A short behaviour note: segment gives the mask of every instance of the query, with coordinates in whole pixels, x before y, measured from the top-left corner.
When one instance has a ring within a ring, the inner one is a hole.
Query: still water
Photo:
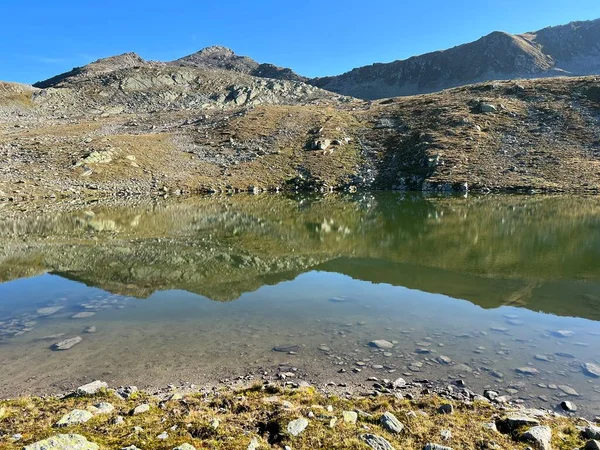
[[[473,391],[490,388],[529,405],[553,408],[564,398],[575,402],[583,415],[598,415],[594,406],[600,399],[600,380],[582,368],[583,363],[600,364],[600,198],[499,196],[426,198],[399,194],[363,194],[359,195],[292,198],[271,195],[151,201],[105,207],[93,204],[66,212],[23,214],[0,220],[0,396],[60,391],[98,378],[112,385],[163,386],[177,382],[208,383],[245,374],[298,368],[297,377],[314,383],[341,382],[369,387],[368,377],[443,380],[463,379]],[[78,336],[82,340],[67,350],[54,350],[56,343]],[[394,343],[393,348],[382,350],[367,345],[378,338]]]

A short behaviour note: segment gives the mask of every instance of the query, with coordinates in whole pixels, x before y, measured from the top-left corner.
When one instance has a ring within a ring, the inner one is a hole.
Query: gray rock
[[[443,355],[441,355],[436,358],[437,362],[438,362],[441,364],[447,365],[451,363],[452,361],[450,357]]]
[[[123,447],[119,450],[142,450],[140,449],[134,445],[130,445],[132,446]]]
[[[79,336],[75,336],[77,337],[70,338],[56,343],[52,346],[52,350],[61,351],[67,350],[71,348],[82,341],[83,339]]]
[[[479,111],[482,113],[492,113],[497,112],[497,108],[493,105],[492,104],[480,103],[479,107]]]
[[[583,431],[583,434],[585,438],[597,440],[600,440],[600,427],[592,425],[588,425]]]
[[[165,440],[169,438],[169,436],[167,432],[165,431],[161,433],[155,437],[160,440]]]
[[[346,423],[352,424],[356,424],[358,418],[358,414],[354,411],[343,411],[343,421]]]
[[[408,383],[402,378],[397,378],[393,383],[393,387],[395,388],[399,388],[404,386]]]
[[[517,373],[530,376],[537,375],[539,372],[539,370],[533,367],[527,366],[523,366],[525,367],[520,367],[516,369],[515,369]]]
[[[116,394],[123,399],[127,399],[131,397],[131,395],[137,392],[138,388],[135,386],[128,386],[126,387],[121,387],[117,389]]]
[[[393,433],[400,433],[404,430],[404,425],[390,412],[386,412],[381,416],[380,421],[383,427],[387,430]]]
[[[374,450],[395,450],[391,443],[384,438],[383,437],[371,434],[364,434],[360,437],[366,444]]]
[[[60,306],[56,306],[54,307],[50,307],[40,308],[36,310],[36,313],[41,316],[48,316],[53,314],[59,311],[65,307]]]
[[[385,340],[375,340],[370,342],[369,341],[369,346],[382,349],[389,349],[393,348],[394,345],[390,342]]]
[[[573,412],[577,411],[577,406],[573,403],[569,401],[562,401],[560,404],[560,406],[564,411]]]
[[[518,416],[510,416],[499,419],[496,423],[498,430],[504,433],[509,433],[518,428],[524,426],[537,426],[540,424],[539,420],[525,415]]]
[[[441,414],[453,414],[454,410],[453,405],[449,404],[443,404],[438,408],[437,412]]]
[[[595,378],[600,378],[600,366],[592,363],[586,363],[582,364],[582,369],[585,375]]]
[[[61,427],[73,425],[84,423],[91,419],[93,416],[93,414],[85,410],[75,409],[62,417],[54,426]]]
[[[576,390],[569,386],[565,385],[558,385],[558,388],[566,394],[572,396],[578,397],[579,395]]]
[[[452,434],[451,430],[447,429],[443,429],[445,430],[441,430],[440,434],[442,439],[445,441],[448,441],[452,439]]]
[[[89,326],[83,331],[86,333],[95,333],[97,330],[96,326]]]
[[[125,420],[123,416],[117,415],[119,416],[114,417],[111,422],[114,425],[119,425],[123,424]]]
[[[259,449],[260,445],[260,444],[257,438],[255,437],[253,437],[247,448],[247,450],[255,450]]]
[[[85,311],[86,312],[81,312],[76,314],[71,317],[72,319],[76,319],[87,318],[92,316],[95,315],[95,312]]]
[[[594,440],[590,440],[585,444],[584,449],[585,450],[600,450],[600,441]]]
[[[97,450],[100,448],[97,444],[90,442],[83,436],[76,434],[60,434],[26,446],[22,450]]]
[[[299,436],[307,427],[309,423],[309,421],[305,418],[299,418],[288,423],[287,430],[288,433],[293,436]]]
[[[146,403],[147,404],[142,404],[137,406],[132,410],[130,414],[132,415],[136,415],[144,413],[149,411],[150,409],[150,405]]]
[[[93,395],[97,393],[102,389],[106,389],[108,387],[107,383],[97,380],[79,387],[76,390],[76,394],[82,396],[89,395]]]
[[[535,426],[526,431],[521,437],[524,441],[529,442],[538,450],[551,450],[551,446],[552,432],[550,427],[546,426]]]
[[[187,443],[184,443],[179,446],[174,448],[173,450],[195,450],[197,449],[193,446]]]
[[[112,404],[105,402],[101,402],[93,406],[94,410],[92,412],[95,414],[109,414],[113,412],[115,408]]]
[[[429,443],[424,446],[423,450],[452,450],[452,448],[448,447],[433,443]]]

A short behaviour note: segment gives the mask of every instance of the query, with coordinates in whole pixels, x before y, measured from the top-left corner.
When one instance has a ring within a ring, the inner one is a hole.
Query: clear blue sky
[[[600,0],[424,0],[416,1],[388,0],[359,1],[355,0],[206,0],[184,1],[144,0],[0,0],[0,80],[31,83],[103,57],[133,51],[146,59],[172,60],[211,45],[219,44],[232,48],[236,53],[250,56],[260,62],[268,62],[291,68],[302,75],[317,76],[338,74],[358,66],[395,60],[472,41],[495,30],[519,33],[572,21],[600,18]]]

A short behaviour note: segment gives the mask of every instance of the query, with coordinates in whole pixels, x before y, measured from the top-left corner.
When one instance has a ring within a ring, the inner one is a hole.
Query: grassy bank
[[[432,443],[455,449],[523,449],[540,445],[528,440],[522,434],[535,423],[508,425],[502,418],[526,416],[552,431],[551,444],[554,449],[571,449],[584,447],[586,440],[577,425],[586,425],[585,421],[527,410],[515,412],[489,403],[483,398],[474,401],[450,402],[436,395],[424,395],[416,399],[405,398],[399,393],[374,397],[341,398],[320,393],[313,387],[286,389],[275,386],[256,385],[242,390],[219,390],[182,394],[175,391],[154,395],[135,391],[125,399],[112,390],[103,389],[92,395],[39,398],[22,398],[0,402],[0,449],[17,449],[56,435],[74,433],[82,436],[102,449],[119,449],[130,445],[142,449],[172,449],[187,443],[197,449],[256,449],[261,448],[324,449],[368,449],[371,442],[384,440],[395,449],[421,449]],[[59,427],[57,423],[73,410],[90,411],[85,422]],[[400,424],[385,424],[381,416],[391,412]]]

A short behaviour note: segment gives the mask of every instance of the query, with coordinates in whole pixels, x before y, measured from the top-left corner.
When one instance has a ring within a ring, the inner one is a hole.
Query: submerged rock
[[[389,349],[393,348],[394,344],[386,340],[374,340],[370,342],[369,341],[369,346],[382,349]]]
[[[83,339],[79,336],[75,336],[77,337],[70,338],[56,343],[52,346],[52,350],[58,351],[62,351],[67,350],[71,348],[82,341]]]
[[[41,316],[48,316],[53,314],[63,309],[65,307],[61,306],[56,306],[54,307],[50,307],[40,308],[36,310],[36,313]]]
[[[60,434],[26,446],[22,450],[97,450],[100,448],[97,444],[90,442],[83,436],[76,434]]]
[[[600,366],[592,363],[586,363],[582,364],[582,369],[585,375],[595,378],[600,378]]]

